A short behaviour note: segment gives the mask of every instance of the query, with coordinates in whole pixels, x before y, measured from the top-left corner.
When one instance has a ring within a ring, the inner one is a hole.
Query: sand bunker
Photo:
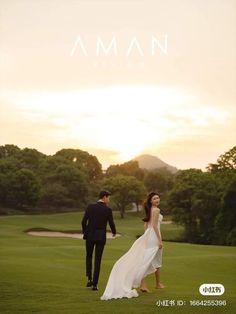
[[[83,234],[81,233],[68,233],[56,231],[30,231],[26,233],[33,236],[50,237],[67,237],[72,238],[83,239]],[[114,239],[121,236],[119,234],[118,235],[117,233],[115,237],[113,237],[111,232],[108,232],[106,233],[107,239]]]

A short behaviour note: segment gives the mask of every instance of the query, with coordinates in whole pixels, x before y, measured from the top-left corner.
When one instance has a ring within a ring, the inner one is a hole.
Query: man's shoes
[[[94,291],[98,291],[98,287],[97,286],[93,286],[92,289]]]
[[[87,287],[92,287],[93,286],[93,282],[90,280],[89,280],[86,286]]]

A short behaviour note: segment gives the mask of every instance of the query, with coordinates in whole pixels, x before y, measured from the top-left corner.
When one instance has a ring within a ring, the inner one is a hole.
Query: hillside
[[[159,158],[158,157],[146,154],[142,155],[141,155],[133,159],[136,160],[140,163],[139,164],[140,168],[148,169],[149,170],[166,167],[167,169],[173,173],[175,173],[179,170],[177,168],[171,165],[170,165],[163,161]]]

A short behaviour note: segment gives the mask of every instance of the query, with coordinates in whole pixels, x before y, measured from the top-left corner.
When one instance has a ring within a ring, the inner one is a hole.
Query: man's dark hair
[[[103,192],[102,190],[99,194],[99,198],[102,199],[105,195],[106,197],[111,195],[112,194],[108,191],[103,190]]]

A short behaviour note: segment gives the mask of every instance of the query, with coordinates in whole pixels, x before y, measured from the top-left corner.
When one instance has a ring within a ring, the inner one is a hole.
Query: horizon
[[[200,169],[203,171],[206,171],[207,166],[212,163],[216,163],[218,158],[225,153],[226,153],[226,151],[219,155],[216,160],[210,162],[203,168],[194,167],[184,168],[178,168],[176,165],[168,163],[166,160],[164,160],[157,155],[153,155],[145,152],[132,158],[128,160],[124,160],[123,162],[119,163],[111,164],[104,166],[104,165],[101,161],[98,156],[94,154],[89,151],[86,151],[79,148],[65,147],[61,148],[53,153],[48,153],[41,151],[34,147],[21,147],[18,145],[11,143],[7,143],[3,145],[14,145],[21,149],[22,150],[26,148],[31,149],[35,149],[39,152],[42,153],[47,156],[51,156],[55,155],[58,151],[65,149],[76,149],[84,151],[91,155],[95,156],[98,160],[102,167],[102,170],[105,171],[111,166],[114,165],[120,165],[127,162],[134,160],[137,158],[144,156],[153,157],[158,159],[165,163],[169,166],[177,168],[177,170],[186,170],[191,168]],[[150,171],[153,170],[155,169],[150,169]],[[232,147],[228,149],[230,150]],[[142,169],[140,166],[139,167]],[[157,169],[159,168],[154,168]]]

